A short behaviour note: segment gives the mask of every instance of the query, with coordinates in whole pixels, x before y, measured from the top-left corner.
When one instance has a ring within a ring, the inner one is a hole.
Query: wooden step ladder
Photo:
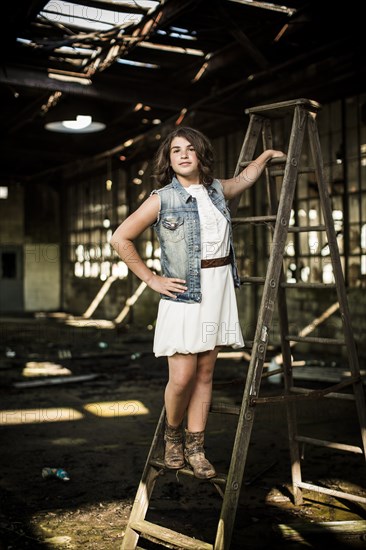
[[[136,548],[140,538],[150,539],[170,548],[198,550],[229,550],[247,457],[255,414],[255,407],[265,403],[282,403],[286,404],[294,504],[301,505],[303,489],[330,495],[334,497],[366,504],[365,497],[302,481],[300,462],[300,444],[313,444],[361,454],[366,458],[366,413],[364,393],[350,318],[330,199],[324,178],[322,156],[316,122],[316,115],[321,106],[309,99],[299,99],[248,109],[249,123],[235,172],[235,176],[252,161],[261,136],[263,149],[272,148],[272,119],[292,116],[292,126],[287,156],[270,162],[266,168],[266,175],[269,209],[269,215],[246,218],[233,218],[233,224],[266,224],[272,232],[272,242],[266,277],[247,277],[242,283],[264,284],[261,302],[241,406],[220,408],[212,404],[210,412],[234,414],[238,416],[237,428],[228,475],[221,474],[210,480],[224,497],[215,540],[213,544],[176,532],[145,520],[151,496],[157,479],[164,468],[163,459],[163,436],[165,417],[164,407],[161,413],[136,496],[122,544],[122,550],[132,550]],[[290,288],[319,288],[332,286],[318,283],[286,283],[283,263],[286,241],[289,231],[326,231],[335,281],[333,287],[336,289],[343,326],[344,339],[306,337],[290,334],[285,291]],[[325,398],[354,400],[360,429],[360,445],[356,446],[301,436],[298,432],[295,407],[298,400],[320,399]],[[293,383],[291,347],[292,342],[316,343],[326,346],[346,346],[350,377],[326,389],[316,390],[295,387]],[[290,226],[290,218],[298,175],[311,170],[316,176],[324,225],[317,227]],[[280,396],[260,397],[259,393],[272,319],[276,304],[278,309],[283,367],[284,390]],[[306,129],[314,167],[300,169],[301,154]],[[279,199],[277,195],[275,177],[282,174],[283,178]],[[236,212],[240,197],[230,202],[232,214]],[[190,468],[183,468],[179,473],[194,476]],[[352,393],[341,392],[346,388],[351,389]]]

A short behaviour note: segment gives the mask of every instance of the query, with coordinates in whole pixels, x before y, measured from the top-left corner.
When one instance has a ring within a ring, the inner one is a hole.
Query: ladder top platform
[[[249,108],[245,110],[245,114],[262,114],[269,118],[282,118],[285,114],[292,113],[294,108],[297,106],[301,106],[312,112],[316,113],[321,109],[321,105],[317,102],[313,100],[302,98],[292,100],[275,103],[259,106]]]

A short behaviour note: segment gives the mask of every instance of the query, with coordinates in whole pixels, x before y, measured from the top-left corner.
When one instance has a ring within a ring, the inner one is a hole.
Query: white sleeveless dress
[[[174,355],[175,353],[194,354],[214,349],[217,346],[230,346],[234,348],[240,348],[244,346],[244,342],[240,326],[234,284],[230,264],[221,267],[201,269],[201,283],[202,301],[198,303],[187,303],[161,299],[159,305],[154,338],[153,350],[156,357]],[[213,204],[208,195],[207,189],[201,184],[194,184],[184,189],[196,198],[200,219],[201,241],[201,259],[209,259],[228,256],[229,252],[229,225],[226,219]]]

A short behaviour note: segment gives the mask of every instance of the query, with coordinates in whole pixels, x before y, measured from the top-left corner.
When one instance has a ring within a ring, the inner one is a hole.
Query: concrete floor
[[[161,409],[167,373],[165,359],[155,359],[152,354],[152,333],[125,328],[117,330],[103,328],[101,323],[67,325],[64,318],[30,317],[26,319],[1,319],[0,327],[2,336],[0,349],[2,474],[0,488],[0,550],[28,548],[114,550],[120,546],[137,487]],[[304,504],[298,507],[293,504],[285,411],[283,405],[265,405],[257,410],[232,541],[231,550],[273,548],[366,548],[366,505],[304,491]],[[147,519],[189,535],[213,542],[222,500],[212,484],[167,472],[158,480]],[[302,467],[304,480],[366,496],[366,471],[364,457],[318,447],[306,447]],[[301,434],[358,445],[360,433],[353,403],[326,399],[320,402],[300,403],[298,414]],[[207,454],[219,472],[227,472],[235,432],[236,418],[223,415],[209,415],[206,443]],[[223,407],[240,403],[247,364],[241,360],[218,359],[215,376],[214,401]],[[42,478],[42,469],[48,466],[65,468],[70,476],[70,482]],[[267,382],[262,383],[261,395],[278,394],[278,389]],[[56,379],[62,380],[61,384],[35,385]],[[324,384],[306,381],[311,387],[324,387]],[[144,548],[160,548],[146,541]]]

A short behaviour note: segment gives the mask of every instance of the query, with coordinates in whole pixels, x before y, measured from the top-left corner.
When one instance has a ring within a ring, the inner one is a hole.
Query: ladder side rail
[[[251,161],[253,158],[255,152],[263,122],[263,118],[256,115],[251,115],[250,118],[248,127],[243,143],[235,170],[234,177],[240,173],[242,169],[241,162],[246,161]],[[241,194],[230,200],[228,205],[231,213],[232,218],[235,215],[239,205],[241,197]]]
[[[280,281],[277,298],[277,306],[279,324],[280,340],[282,359],[285,394],[290,393],[293,386],[292,363],[292,358],[290,342],[285,338],[289,333],[288,308],[287,307],[286,290],[284,284],[286,280],[283,261],[280,276]],[[295,505],[301,505],[303,501],[302,496],[302,492],[298,485],[302,480],[299,443],[297,439],[298,434],[297,425],[297,414],[295,401],[291,400],[286,400],[286,410],[291,467],[293,495]],[[269,214],[276,214],[278,207],[278,202],[275,178],[272,171],[267,166],[265,171],[266,175],[269,200]],[[273,144],[271,122],[267,119],[264,126],[263,135],[263,143],[264,149],[273,148]],[[297,182],[299,165],[297,165],[296,179],[294,181],[295,186]]]
[[[122,543],[121,550],[135,550],[140,536],[130,525],[145,519],[146,514],[149,507],[150,498],[154,488],[157,477],[160,475],[160,471],[156,470],[150,463],[162,446],[161,441],[161,436],[165,420],[165,408],[163,406],[159,419],[145,465],[135,498]]]
[[[254,405],[251,398],[258,394],[268,340],[268,334],[273,314],[275,300],[279,284],[283,253],[287,235],[298,167],[305,129],[306,113],[300,107],[296,107],[293,120],[288,155],[280,197],[278,212],[273,241],[259,313],[255,338],[245,386],[228,477],[215,543],[214,550],[229,550],[244,471],[254,418]]]
[[[272,170],[269,169],[268,165],[266,165],[265,170],[265,176],[266,180],[269,210],[269,215],[276,215],[278,208],[278,199],[275,179],[272,175]],[[269,149],[273,149],[273,140],[271,124],[270,120],[266,119],[263,125],[262,132],[262,141],[264,150]]]
[[[323,213],[335,280],[337,293],[343,326],[346,345],[348,351],[349,365],[352,375],[359,380],[353,385],[357,410],[360,426],[365,458],[366,460],[366,412],[364,392],[361,377],[356,346],[351,326],[351,321],[342,268],[335,229],[333,219],[329,192],[324,177],[322,154],[315,117],[310,117],[308,128],[309,136],[309,141],[315,169],[315,173],[318,184],[320,199]]]

